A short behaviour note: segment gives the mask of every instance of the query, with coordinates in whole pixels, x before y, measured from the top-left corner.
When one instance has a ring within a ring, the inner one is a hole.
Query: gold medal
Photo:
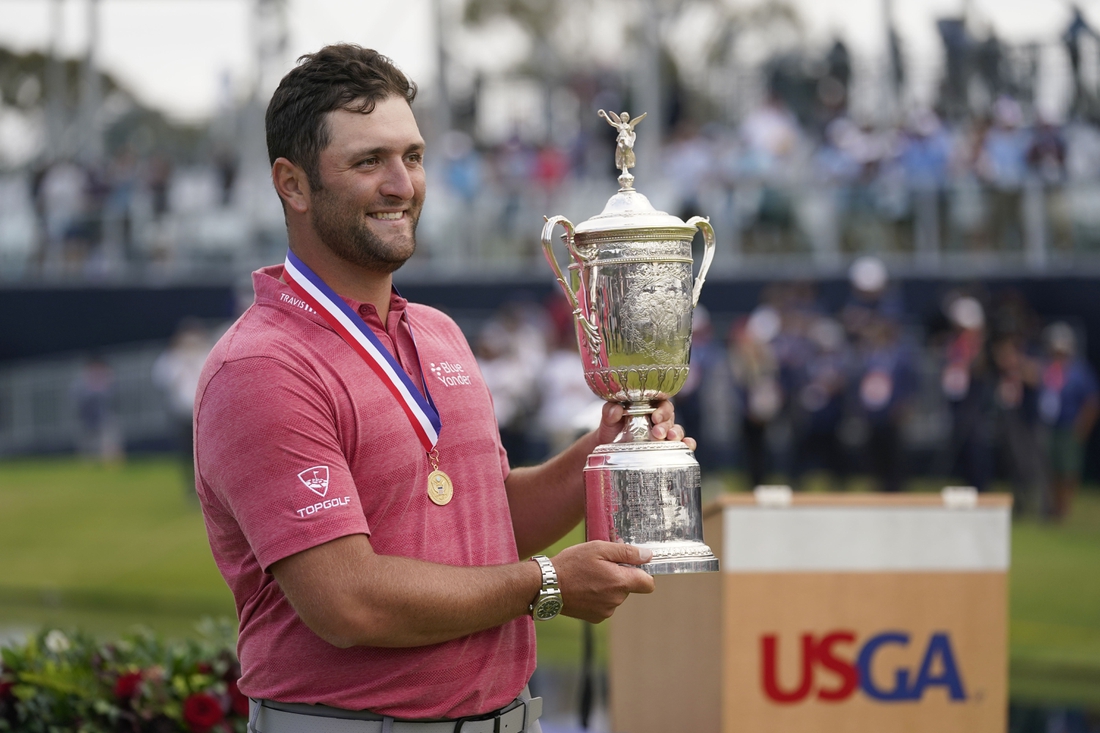
[[[428,477],[428,495],[432,502],[440,506],[448,504],[451,500],[453,496],[453,484],[447,474],[437,468],[430,473]]]

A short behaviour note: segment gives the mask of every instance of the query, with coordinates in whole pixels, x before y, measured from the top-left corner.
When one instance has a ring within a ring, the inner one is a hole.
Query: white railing
[[[1032,181],[1016,192],[1000,192],[964,179],[939,190],[911,190],[887,182],[846,186],[810,182],[776,185],[746,181],[733,185],[703,185],[692,210],[686,213],[674,188],[659,179],[639,187],[659,210],[710,216],[719,240],[713,275],[770,274],[781,276],[791,269],[808,275],[838,272],[859,254],[877,253],[898,273],[969,275],[998,271],[1038,273],[1064,271],[1100,273],[1100,181],[1082,180],[1051,188]],[[145,198],[136,195],[126,226],[116,218],[103,217],[91,227],[102,239],[74,255],[49,249],[18,178],[10,176],[0,182],[0,282],[124,281],[143,282],[214,277],[217,282],[235,281],[257,266],[278,261],[286,242],[281,210],[266,178],[245,177],[229,206],[179,194],[175,209],[154,217]],[[598,213],[617,186],[609,179],[568,179],[553,193],[534,186],[512,190],[487,181],[473,198],[462,198],[440,181],[431,181],[419,231],[420,249],[404,274],[478,274],[505,278],[522,276],[543,261],[539,236],[544,216],[565,215],[576,224]],[[197,184],[183,186],[183,191],[203,189]]]
[[[81,430],[77,412],[75,386],[86,358],[79,354],[29,361],[0,367],[0,456],[52,452],[67,452],[76,449]],[[172,426],[164,397],[152,380],[152,363],[166,345],[149,344],[141,346],[117,348],[101,354],[113,373],[115,383],[113,411],[123,442],[167,442],[172,436]]]

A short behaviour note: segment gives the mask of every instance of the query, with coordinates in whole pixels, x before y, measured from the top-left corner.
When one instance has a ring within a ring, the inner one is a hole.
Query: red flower
[[[10,692],[15,685],[13,681],[0,681],[0,702],[14,695]]]
[[[209,694],[205,693],[194,693],[185,700],[183,708],[183,718],[193,733],[207,733],[218,723],[224,719],[224,712],[218,700]]]
[[[116,681],[114,687],[114,693],[115,697],[121,700],[126,700],[135,696],[138,686],[143,679],[142,674],[139,670],[138,672],[130,672],[120,675]]]
[[[230,707],[233,712],[243,717],[247,718],[249,714],[249,698],[240,692],[236,681],[231,681],[227,683],[227,687],[230,699]]]

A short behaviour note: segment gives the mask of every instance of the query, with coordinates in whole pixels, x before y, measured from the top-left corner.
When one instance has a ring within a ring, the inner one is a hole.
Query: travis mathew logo
[[[295,307],[314,313],[317,312],[303,300],[285,293],[280,294],[280,299],[284,302]]]
[[[450,387],[462,385],[471,385],[471,379],[462,365],[455,363],[444,361],[437,364],[433,362],[429,364],[431,373],[445,385]]]
[[[326,466],[317,466],[307,469],[299,473],[298,477],[304,485],[319,496],[323,497],[327,494],[329,483],[329,468]]]

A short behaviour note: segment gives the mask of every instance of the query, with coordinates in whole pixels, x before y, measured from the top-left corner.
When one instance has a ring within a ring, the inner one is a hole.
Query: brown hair
[[[306,173],[311,189],[319,191],[322,187],[318,167],[319,155],[331,141],[327,120],[328,113],[340,109],[367,114],[373,111],[377,102],[392,96],[402,97],[411,104],[417,94],[417,87],[385,56],[376,51],[351,44],[338,44],[324,47],[315,53],[301,56],[296,67],[283,77],[268,106],[265,121],[267,144],[270,162],[282,157],[301,167]]]

